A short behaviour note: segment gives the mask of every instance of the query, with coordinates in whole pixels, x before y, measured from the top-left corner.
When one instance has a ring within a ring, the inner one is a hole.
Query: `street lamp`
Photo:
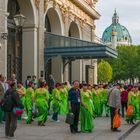
[[[22,27],[24,24],[26,17],[25,16],[21,14],[18,14],[13,17],[13,18],[16,25],[16,27]]]

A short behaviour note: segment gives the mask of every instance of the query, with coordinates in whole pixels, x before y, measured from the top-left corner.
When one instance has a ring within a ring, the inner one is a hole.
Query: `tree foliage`
[[[101,60],[101,61],[98,65],[98,81],[101,82],[107,82],[111,81],[112,77],[112,68],[108,62],[103,60]]]
[[[112,59],[108,60],[108,61],[112,67],[113,71],[113,79],[114,81],[119,80],[126,80],[130,79],[133,82],[135,78],[140,78],[140,46],[120,46],[118,47],[117,48],[118,54],[118,58],[114,59]]]

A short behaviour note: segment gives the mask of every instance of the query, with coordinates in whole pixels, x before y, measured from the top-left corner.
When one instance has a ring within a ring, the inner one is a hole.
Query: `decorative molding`
[[[37,9],[39,10],[40,4],[40,0],[35,0],[35,4]]]
[[[44,14],[46,12],[48,5],[48,0],[44,0]]]

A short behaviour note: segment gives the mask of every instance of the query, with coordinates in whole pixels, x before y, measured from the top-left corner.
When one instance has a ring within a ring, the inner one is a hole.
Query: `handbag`
[[[116,113],[113,120],[113,128],[119,128],[121,124],[120,118],[118,112],[116,112]]]
[[[23,110],[22,109],[18,107],[14,107],[13,109],[13,113],[18,117],[22,115],[23,114]]]
[[[66,123],[71,125],[72,123],[73,125],[74,119],[74,114],[72,113],[68,113],[66,117],[65,123],[66,121]]]
[[[129,105],[126,112],[126,116],[129,116],[127,117],[134,115],[134,109],[132,105]]]

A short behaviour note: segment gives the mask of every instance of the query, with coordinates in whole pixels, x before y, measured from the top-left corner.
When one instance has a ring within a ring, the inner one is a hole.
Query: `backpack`
[[[13,103],[12,93],[10,92],[11,93],[6,93],[1,105],[1,109],[5,112],[12,112],[14,101]]]

